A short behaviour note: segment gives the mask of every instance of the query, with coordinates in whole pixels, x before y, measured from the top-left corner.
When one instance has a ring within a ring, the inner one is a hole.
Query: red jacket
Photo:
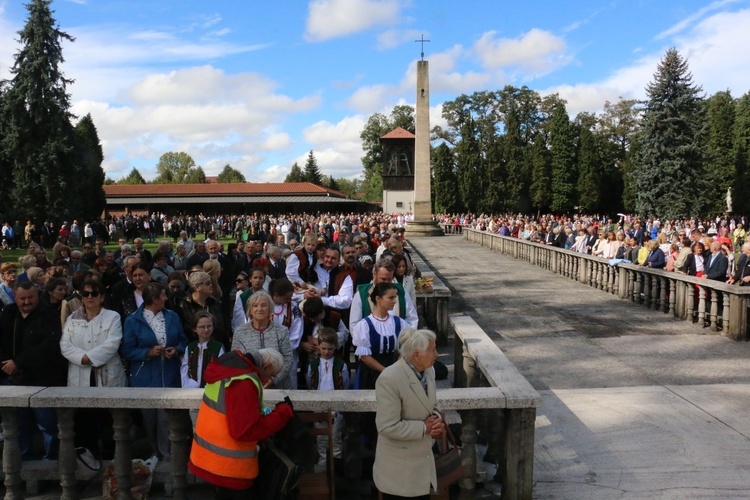
[[[233,383],[226,389],[225,396],[228,428],[231,436],[238,441],[258,441],[268,438],[283,428],[293,415],[292,408],[287,404],[282,404],[276,407],[269,415],[263,416],[260,411],[258,400],[259,393],[251,380],[241,380]],[[236,351],[224,355],[209,364],[203,376],[207,383],[212,383],[219,380],[247,373],[257,373],[260,377],[260,372],[255,366],[252,359]],[[232,489],[245,489],[251,487],[253,483],[253,479],[241,480],[216,475],[204,470],[189,462],[187,467],[197,476],[215,485]],[[239,359],[245,362],[246,366],[238,367],[226,365],[227,360],[232,358],[236,361],[235,353],[239,354]]]

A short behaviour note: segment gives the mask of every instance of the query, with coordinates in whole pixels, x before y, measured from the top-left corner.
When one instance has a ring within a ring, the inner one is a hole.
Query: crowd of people
[[[750,242],[748,238],[746,218],[727,215],[719,216],[709,219],[690,219],[661,221],[655,218],[641,218],[622,215],[612,219],[602,216],[565,216],[543,215],[537,217],[516,215],[493,216],[485,215],[469,215],[442,216],[441,222],[481,230],[605,258],[614,262],[630,262],[649,267],[745,286],[750,285]]]
[[[403,241],[405,217],[377,214],[330,216],[261,215],[216,217],[169,217],[153,214],[84,225],[82,233],[76,221],[55,231],[51,224],[44,223],[54,243],[35,230],[23,231],[26,253],[16,262],[4,262],[0,268],[0,355],[2,384],[85,387],[206,387],[235,375],[253,385],[244,387],[259,396],[264,388],[324,390],[375,389],[381,373],[397,362],[400,342],[411,338],[408,349],[413,368],[434,401],[434,378],[424,378],[434,359],[434,334],[418,329],[414,284],[415,267]],[[76,444],[108,458],[113,455],[112,422],[107,410],[79,409],[75,413]],[[19,419],[22,458],[35,457],[31,436],[34,424],[43,433],[44,459],[57,457],[57,419],[53,409],[34,409]],[[157,458],[169,459],[168,423],[164,410],[141,410],[139,419]],[[201,423],[200,412],[191,412],[192,423],[206,450],[212,450],[213,424]],[[205,464],[209,453],[191,458],[191,469],[211,480],[216,469]],[[246,441],[258,440],[259,433],[247,431],[267,416],[257,411],[243,418]],[[442,426],[432,413],[423,418],[427,436],[437,434]],[[14,226],[6,222],[2,236],[9,247],[19,244]],[[383,425],[392,433],[393,414],[368,430],[375,436]],[[337,416],[336,458],[341,458],[341,415]],[[153,254],[143,245],[152,239],[158,246]],[[107,240],[119,241],[115,251],[106,250]],[[287,418],[277,412],[276,426]],[[220,239],[232,238],[225,248]]]

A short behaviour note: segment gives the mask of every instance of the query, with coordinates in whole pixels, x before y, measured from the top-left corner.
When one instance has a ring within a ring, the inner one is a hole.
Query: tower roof
[[[416,137],[415,135],[405,129],[401,127],[397,127],[386,134],[379,139],[415,139]]]

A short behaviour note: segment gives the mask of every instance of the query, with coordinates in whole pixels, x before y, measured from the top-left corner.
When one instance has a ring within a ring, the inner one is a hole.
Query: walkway
[[[490,335],[542,395],[543,402],[537,413],[534,498],[577,499],[640,498],[750,498],[750,345],[707,334],[707,330],[639,306],[464,241],[461,235],[429,239],[412,239],[413,244],[452,290],[451,313],[468,313]]]

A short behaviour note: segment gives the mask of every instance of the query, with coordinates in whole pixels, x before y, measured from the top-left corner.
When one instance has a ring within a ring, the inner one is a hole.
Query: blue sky
[[[56,0],[51,4],[61,29],[77,38],[64,46],[66,76],[76,81],[69,89],[76,115],[91,113],[104,146],[106,174],[117,180],[136,166],[147,179],[153,178],[158,157],[168,151],[186,151],[212,176],[229,163],[253,182],[282,181],[295,161],[303,165],[309,150],[314,150],[323,174],[352,178],[362,173],[359,135],[368,117],[375,112],[387,113],[397,104],[415,103],[415,64],[420,56],[420,44],[413,42],[423,35],[432,42],[425,44],[425,58],[430,61],[431,125],[441,124],[441,104],[464,93],[526,85],[544,95],[557,92],[567,101],[571,118],[579,111],[597,111],[620,96],[640,98],[667,48],[676,46],[688,60],[695,81],[708,94],[729,88],[736,97],[750,91],[750,0],[612,0],[528,0],[522,3],[497,0],[301,0],[273,2],[165,0],[158,1]],[[0,0],[0,78],[8,78],[18,31],[25,23],[26,11],[21,1]]]

